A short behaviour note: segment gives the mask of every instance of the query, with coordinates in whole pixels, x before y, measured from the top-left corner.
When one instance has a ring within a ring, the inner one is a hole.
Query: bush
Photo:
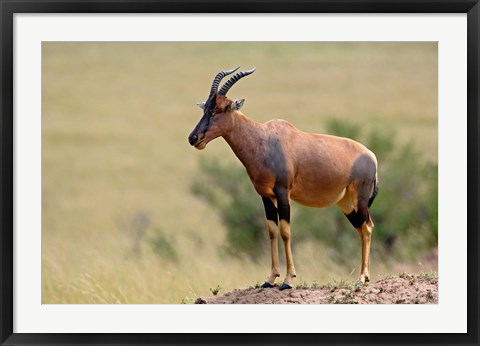
[[[150,239],[150,243],[155,254],[156,254],[166,260],[174,262],[178,262],[178,255],[176,249],[171,241],[161,230],[157,229],[153,237]]]
[[[376,154],[379,164],[379,193],[370,210],[375,226],[373,252],[377,245],[381,243],[380,253],[391,253],[402,243],[404,248],[420,251],[437,245],[438,233],[438,170],[436,164],[423,162],[422,157],[413,144],[409,143],[402,146],[395,142],[395,135],[392,130],[386,131],[371,127],[367,133],[361,126],[354,124],[345,124],[336,120],[332,120],[327,123],[327,133],[352,138],[363,143]],[[227,230],[227,249],[229,253],[238,255],[245,254],[253,258],[265,249],[267,235],[263,205],[260,198],[255,191],[243,167],[220,164],[212,158],[203,158],[200,162],[200,170],[202,174],[197,176],[192,185],[192,190],[194,194],[204,199],[219,212]],[[308,208],[292,203],[292,225],[295,241],[291,244],[294,246],[305,240],[317,239],[328,244],[333,256],[340,261],[349,253],[358,248],[359,240],[348,221],[340,210]],[[402,255],[414,255],[403,250]]]
[[[240,166],[231,166],[219,163],[213,158],[203,158],[200,162],[200,170],[203,174],[197,175],[191,186],[192,192],[206,201],[220,214],[222,221],[227,229],[225,252],[238,256],[248,255],[250,257],[255,257],[260,254],[266,243],[266,227],[262,201],[254,189],[244,168]]]

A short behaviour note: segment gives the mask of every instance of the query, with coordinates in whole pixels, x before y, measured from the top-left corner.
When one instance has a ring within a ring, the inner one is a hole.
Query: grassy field
[[[205,151],[199,152],[189,146],[186,138],[202,114],[195,104],[206,99],[214,76],[218,71],[240,65],[244,68],[258,67],[255,74],[239,82],[229,93],[230,97],[247,99],[242,111],[256,121],[263,122],[273,118],[285,118],[304,131],[324,132],[326,119],[333,118],[366,126],[395,129],[400,142],[414,142],[427,160],[437,162],[437,43],[378,43],[260,42],[256,43],[194,42],[175,43],[159,42],[132,43],[44,42],[42,48],[42,303],[173,303],[188,302],[199,296],[211,294],[209,289],[220,285],[223,291],[256,284],[269,273],[269,244],[265,242],[265,257],[261,262],[226,257],[218,250],[223,244],[225,232],[218,216],[190,192],[192,177],[202,173],[198,168],[198,161],[207,156],[240,165],[222,138],[210,143]],[[340,266],[328,258],[319,244],[302,244],[295,256],[298,282],[348,278],[360,261],[360,246],[352,258],[350,267]],[[384,264],[373,260],[372,273],[375,278],[392,270],[396,273],[405,265],[410,272],[429,270],[410,264]]]

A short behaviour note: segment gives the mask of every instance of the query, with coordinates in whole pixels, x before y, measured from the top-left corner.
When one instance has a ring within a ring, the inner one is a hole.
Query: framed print
[[[479,1],[406,2],[402,1],[279,2],[51,1],[1,1],[2,128],[1,345],[46,344],[395,344],[478,344],[478,231]]]

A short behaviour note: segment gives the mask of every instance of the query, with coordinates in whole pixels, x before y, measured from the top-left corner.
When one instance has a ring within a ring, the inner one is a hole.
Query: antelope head
[[[189,143],[197,149],[201,150],[205,148],[208,142],[229,132],[232,128],[234,124],[234,119],[233,112],[241,109],[245,100],[244,99],[232,100],[226,97],[228,90],[240,79],[254,72],[255,68],[245,71],[239,72],[232,76],[222,87],[219,92],[217,91],[221,80],[226,76],[235,72],[239,67],[233,69],[219,72],[216,76],[213,82],[210,93],[206,101],[197,104],[203,111],[203,115],[199,122],[188,137]]]

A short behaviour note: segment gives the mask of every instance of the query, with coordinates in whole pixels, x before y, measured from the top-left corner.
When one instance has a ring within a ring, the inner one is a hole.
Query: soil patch
[[[419,275],[402,274],[398,277],[389,277],[364,286],[360,289],[356,289],[353,283],[343,282],[335,282],[322,285],[311,285],[301,284],[293,289],[280,291],[278,286],[266,289],[251,287],[244,289],[236,289],[221,295],[216,295],[197,299],[195,304],[434,304],[438,303],[438,281],[436,275],[424,273]]]

